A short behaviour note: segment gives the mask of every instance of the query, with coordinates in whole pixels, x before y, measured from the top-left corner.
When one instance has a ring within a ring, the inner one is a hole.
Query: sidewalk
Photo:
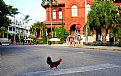
[[[80,48],[82,48],[92,49],[105,50],[112,50],[117,51],[121,51],[121,47],[111,46],[80,46]]]
[[[68,46],[59,44],[55,45],[56,44],[50,46],[63,46],[67,47],[80,48],[91,49],[104,50],[108,50],[121,51],[121,47],[113,46],[88,46],[84,45],[80,46]]]
[[[54,44],[50,45],[44,44],[39,44],[35,45],[34,43],[34,46],[60,46],[67,47],[80,48],[90,49],[103,50],[108,50],[121,51],[121,47],[113,46],[88,46],[84,45],[80,46],[68,46],[64,44]],[[23,44],[26,45],[31,45],[29,44]],[[16,44],[19,45],[23,45],[21,44]],[[31,46],[33,45],[32,43]]]

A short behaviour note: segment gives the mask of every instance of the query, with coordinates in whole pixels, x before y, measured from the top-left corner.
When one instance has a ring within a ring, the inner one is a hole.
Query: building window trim
[[[54,8],[52,11],[52,18],[55,19],[56,19],[56,10]]]
[[[62,19],[62,9],[59,9],[58,16],[59,14],[59,19]]]
[[[86,7],[86,16],[87,16],[91,9],[90,6],[90,4],[87,4]]]
[[[78,9],[77,5],[72,5],[71,10],[72,8],[72,17],[77,17],[78,15]]]

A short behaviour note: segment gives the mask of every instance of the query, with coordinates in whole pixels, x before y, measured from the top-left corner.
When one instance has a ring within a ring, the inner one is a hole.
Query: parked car
[[[0,38],[0,45],[9,45],[10,43],[8,38]]]

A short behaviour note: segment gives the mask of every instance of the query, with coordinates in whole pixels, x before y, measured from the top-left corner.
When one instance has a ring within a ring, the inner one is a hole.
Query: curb
[[[81,48],[90,49],[103,50],[112,50],[117,51],[121,51],[121,47],[114,47],[102,46],[82,46],[78,47],[75,48]]]

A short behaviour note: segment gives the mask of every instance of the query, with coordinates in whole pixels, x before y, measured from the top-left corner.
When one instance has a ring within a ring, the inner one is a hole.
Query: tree
[[[26,24],[31,20],[33,20],[29,18],[31,17],[29,15],[25,15],[24,19],[23,20],[24,24],[25,22],[25,26],[26,28]]]
[[[54,34],[55,36],[54,37],[60,38],[62,43],[64,42],[69,35],[69,33],[65,28],[59,27],[54,29]],[[63,33],[63,38],[62,36]],[[63,32],[62,33],[62,31],[63,31]]]
[[[61,41],[64,41],[64,19],[62,17],[62,25],[61,29],[62,27],[61,34]]]
[[[106,41],[106,30],[110,28],[114,22],[115,25],[116,19],[115,21],[116,18],[115,17],[117,13],[115,12],[117,12],[116,7],[115,7],[113,2],[111,1],[107,1],[109,0],[105,1],[107,0],[101,1],[99,0],[99,3],[98,0],[97,1],[97,2],[96,2],[92,5],[90,13],[88,14],[89,24],[90,27],[95,29],[96,31],[101,30],[102,40],[103,43],[107,42]]]
[[[43,22],[42,21],[43,29],[43,35],[42,39],[43,37],[43,42],[46,43],[47,41],[46,31],[47,27],[45,23]]]
[[[44,22],[40,22],[38,21],[37,23],[33,24],[31,28],[30,29],[30,33],[35,35],[35,38],[38,32],[40,33],[42,37],[43,43],[47,42],[46,31],[47,26],[46,26]]]
[[[15,15],[19,13],[17,8],[14,8],[11,10],[12,14],[11,14],[14,18],[14,24],[16,24]],[[15,27],[15,31],[14,38],[14,42],[12,43],[16,44],[16,25]]]
[[[1,28],[0,26],[0,32],[2,36],[3,39],[4,37],[5,32],[7,29],[6,28],[2,26]],[[1,37],[1,36],[0,35],[0,37]]]
[[[30,34],[34,35],[36,37],[37,28],[38,27],[33,24],[29,31],[30,31]]]
[[[45,32],[45,36],[46,34],[46,26],[44,22],[39,22],[38,20],[38,22],[34,24],[35,29],[36,27],[36,32],[40,33],[41,36],[43,36]]]
[[[116,25],[110,29],[110,37],[114,39],[114,45],[116,41],[116,40],[120,40],[121,38],[121,26],[118,26]]]
[[[14,24],[15,22],[15,15],[19,13],[17,8],[12,8],[14,7],[10,5],[6,5],[4,1],[2,0],[0,0],[0,27],[3,27],[8,28],[9,24],[10,26],[11,21],[8,17],[8,16],[12,16],[10,17],[14,16]],[[16,42],[15,39],[15,34],[14,37],[14,44]],[[14,28],[16,29],[16,27]],[[17,30],[15,30],[15,31],[16,31]],[[0,31],[0,33],[1,33],[1,32]]]
[[[18,9],[16,8],[12,8],[14,7],[10,5],[6,5],[4,1],[2,0],[0,0],[0,27],[4,26],[4,27],[8,28],[6,27],[9,26],[10,22],[11,24],[11,20],[7,17],[9,16],[12,16],[18,13]]]

